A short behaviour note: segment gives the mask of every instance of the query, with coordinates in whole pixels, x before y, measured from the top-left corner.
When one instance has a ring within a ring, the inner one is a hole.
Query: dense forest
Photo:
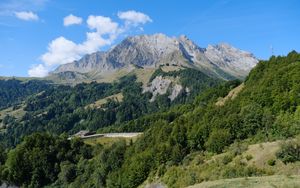
[[[51,87],[51,82],[47,81],[37,80],[33,80],[24,82],[16,79],[9,79],[7,80],[0,80],[0,109],[14,105],[16,105],[23,101],[25,98],[33,94],[38,93],[50,87]]]
[[[3,147],[0,158],[1,180],[18,186],[31,187],[39,187],[43,186],[54,187],[137,187],[147,180],[160,179],[170,187],[180,187],[179,179],[180,173],[176,167],[186,163],[193,154],[206,155],[213,155],[244,142],[255,143],[295,137],[300,131],[300,54],[294,51],[285,57],[273,56],[267,61],[261,61],[250,73],[244,82],[244,87],[234,99],[228,100],[222,105],[215,105],[219,99],[226,96],[228,92],[239,85],[240,81],[233,81],[223,82],[211,79],[201,74],[201,85],[194,85],[189,87],[197,88],[191,99],[172,104],[166,98],[159,99],[154,103],[149,103],[150,93],[141,95],[141,87],[134,76],[122,78],[118,83],[110,84],[80,84],[74,87],[62,86],[48,90],[27,100],[26,114],[21,121],[13,119],[8,122],[8,128],[6,133],[2,135],[2,141],[11,140],[2,144],[8,146],[18,145],[9,151]],[[128,144],[120,142],[107,146],[97,145],[92,147],[84,144],[79,140],[67,140],[65,133],[84,127],[100,131],[144,131],[143,135],[133,143]],[[241,177],[268,174],[264,170],[240,165],[214,171],[218,178],[229,177]],[[278,158],[284,162],[294,162],[300,160],[298,153],[299,143],[295,141],[286,144],[278,154]],[[121,102],[110,101],[106,105],[107,110],[84,109],[85,106],[99,98],[121,92],[125,99]],[[187,185],[193,184],[209,179],[209,177],[197,178],[199,174],[189,174],[191,180]],[[46,131],[51,133],[36,133],[25,138],[19,143],[21,137],[36,131]],[[200,83],[195,80],[189,81],[186,76],[182,83],[191,84]],[[175,74],[190,75],[195,78],[192,72],[179,72]],[[203,172],[207,166],[202,167],[199,159],[199,167]],[[154,74],[165,74],[157,72]]]

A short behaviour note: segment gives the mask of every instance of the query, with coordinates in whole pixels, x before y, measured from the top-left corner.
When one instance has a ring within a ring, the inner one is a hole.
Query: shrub
[[[276,164],[276,160],[274,159],[269,159],[267,162],[269,166],[274,166]]]
[[[246,157],[245,157],[247,161],[249,161],[254,157],[251,155],[246,155]]]
[[[222,163],[225,165],[231,162],[233,158],[233,156],[231,155],[225,155],[222,159]]]
[[[260,176],[266,173],[263,169],[260,169],[254,166],[245,166],[237,164],[237,165],[225,167],[222,172],[222,176],[225,178],[230,178],[243,177]]]
[[[244,143],[236,142],[230,146],[229,151],[235,156],[240,155],[245,151],[248,149],[248,145]]]
[[[197,155],[194,160],[194,164],[196,165],[200,165],[204,163],[205,159],[204,161],[204,156],[202,155]]]
[[[208,151],[216,153],[221,153],[225,146],[228,146],[230,142],[230,139],[231,135],[229,131],[225,129],[216,129],[212,131],[205,145]]]
[[[287,163],[292,163],[298,161],[300,161],[300,141],[298,140],[294,141],[293,139],[292,141],[288,141],[284,142],[281,146],[281,148],[276,154],[277,158],[281,160],[282,162],[286,164]]]

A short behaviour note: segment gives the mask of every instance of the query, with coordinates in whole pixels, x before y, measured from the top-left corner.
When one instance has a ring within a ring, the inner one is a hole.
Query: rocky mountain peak
[[[131,45],[135,45],[140,47],[143,48],[147,48],[153,52],[161,53],[161,52],[173,50],[177,47],[177,42],[175,38],[172,38],[160,33],[152,35],[141,35],[127,38],[131,43]]]
[[[85,56],[81,59],[72,63],[63,65],[57,68],[53,73],[57,73],[67,71],[71,71],[81,73],[97,72],[97,75],[101,75],[105,73],[122,69],[128,69],[134,66],[142,67],[143,68],[150,67],[154,68],[164,64],[195,68],[201,70],[208,75],[225,79],[233,78],[244,78],[248,73],[258,62],[256,58],[250,53],[240,50],[229,45],[230,44],[223,43],[216,45],[210,45],[206,48],[201,48],[186,36],[182,35],[177,38],[173,37],[169,37],[161,33],[150,35],[143,35],[128,37],[120,43],[106,52],[98,52]]]
[[[240,69],[243,73],[241,74],[247,74],[258,62],[258,61],[254,56],[254,55],[250,53],[236,48],[226,43],[221,43],[219,44],[214,46],[209,44],[207,48],[206,47],[205,55],[207,56],[210,61],[214,62],[219,66],[228,69],[233,69],[239,71]]]

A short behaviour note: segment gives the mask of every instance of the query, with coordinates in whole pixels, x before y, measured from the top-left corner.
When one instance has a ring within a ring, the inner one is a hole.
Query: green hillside
[[[280,172],[280,175],[298,175],[300,159],[299,153],[300,143],[298,139],[294,139],[300,132],[300,54],[293,51],[285,57],[272,57],[267,61],[261,61],[251,72],[236,96],[223,101],[221,105],[216,105],[217,101],[225,98],[230,91],[241,84],[237,81],[221,82],[210,78],[200,73],[192,72],[163,73],[157,72],[153,74],[182,75],[181,84],[187,84],[198,93],[191,93],[191,99],[184,94],[173,103],[169,103],[163,96],[153,103],[149,103],[149,94],[140,95],[141,89],[133,77],[124,77],[120,82],[112,84],[83,84],[70,88],[63,86],[58,90],[46,91],[44,95],[30,98],[25,109],[30,113],[24,116],[22,126],[17,120],[9,123],[5,139],[15,139],[38,130],[58,134],[88,127],[100,131],[144,131],[144,134],[133,143],[127,144],[123,141],[117,142],[111,145],[104,145],[87,146],[80,141],[76,142],[85,149],[73,151],[77,147],[70,147],[54,156],[51,147],[55,150],[60,143],[49,141],[45,148],[33,143],[41,143],[44,135],[34,134],[28,137],[15,148],[10,151],[2,152],[1,161],[1,179],[16,185],[27,187],[39,187],[47,185],[51,187],[135,187],[153,182],[161,182],[169,187],[184,187],[205,181],[231,178],[272,175]],[[85,106],[98,100],[121,92],[124,97],[120,104],[113,101],[106,106],[108,110],[94,109],[84,110]],[[268,152],[260,152],[260,144],[253,146],[258,143],[265,143]],[[48,135],[48,140],[63,139],[64,135],[58,137]],[[268,145],[269,142],[288,140],[282,144]],[[65,157],[70,153],[75,153],[79,157],[75,159]],[[20,165],[16,161],[25,161],[35,159],[36,163],[25,162]],[[66,140],[64,144],[72,146],[72,141]],[[260,153],[273,153],[268,156],[259,156]],[[32,156],[43,156],[36,159]],[[19,139],[13,142],[18,143]]]
[[[29,96],[40,92],[51,86],[49,81],[36,80],[32,80],[24,81],[17,79],[0,79],[0,109],[19,104],[21,102]]]
[[[179,83],[186,87],[190,88],[189,94],[185,90],[181,91],[174,101],[169,100],[170,91],[163,95],[158,96],[154,102],[149,102],[152,95],[150,92],[143,93],[143,83],[137,81],[136,75],[129,75],[121,78],[117,81],[113,83],[99,83],[95,82],[78,84],[74,86],[62,85],[45,85],[49,82],[35,81],[29,81],[27,84],[17,80],[9,80],[1,82],[4,87],[0,91],[0,98],[3,98],[2,102],[7,108],[0,111],[0,118],[1,127],[5,127],[5,131],[0,134],[0,140],[5,146],[9,147],[14,146],[19,143],[23,136],[29,135],[37,131],[46,131],[58,135],[64,133],[73,134],[80,130],[86,130],[94,131],[115,124],[121,124],[138,118],[146,114],[151,114],[155,112],[168,110],[172,106],[185,103],[192,101],[195,95],[204,91],[208,88],[215,86],[223,81],[212,78],[199,71],[191,69],[185,69],[166,73],[160,71],[153,73],[156,75],[170,74],[169,77],[179,77]],[[101,108],[96,108],[93,104],[101,103]],[[12,104],[21,104],[10,109]],[[118,100],[114,100],[114,96],[121,96]],[[11,92],[11,98],[7,99],[10,95]],[[190,80],[193,82],[186,82]]]

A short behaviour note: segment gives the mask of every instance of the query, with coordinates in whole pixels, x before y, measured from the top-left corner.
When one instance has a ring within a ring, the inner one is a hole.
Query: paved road
[[[141,132],[135,132],[131,133],[112,133],[96,134],[84,136],[82,136],[79,138],[85,139],[89,138],[104,137],[120,138],[130,138],[138,136],[144,133]],[[67,138],[69,139],[73,138],[71,137]]]

